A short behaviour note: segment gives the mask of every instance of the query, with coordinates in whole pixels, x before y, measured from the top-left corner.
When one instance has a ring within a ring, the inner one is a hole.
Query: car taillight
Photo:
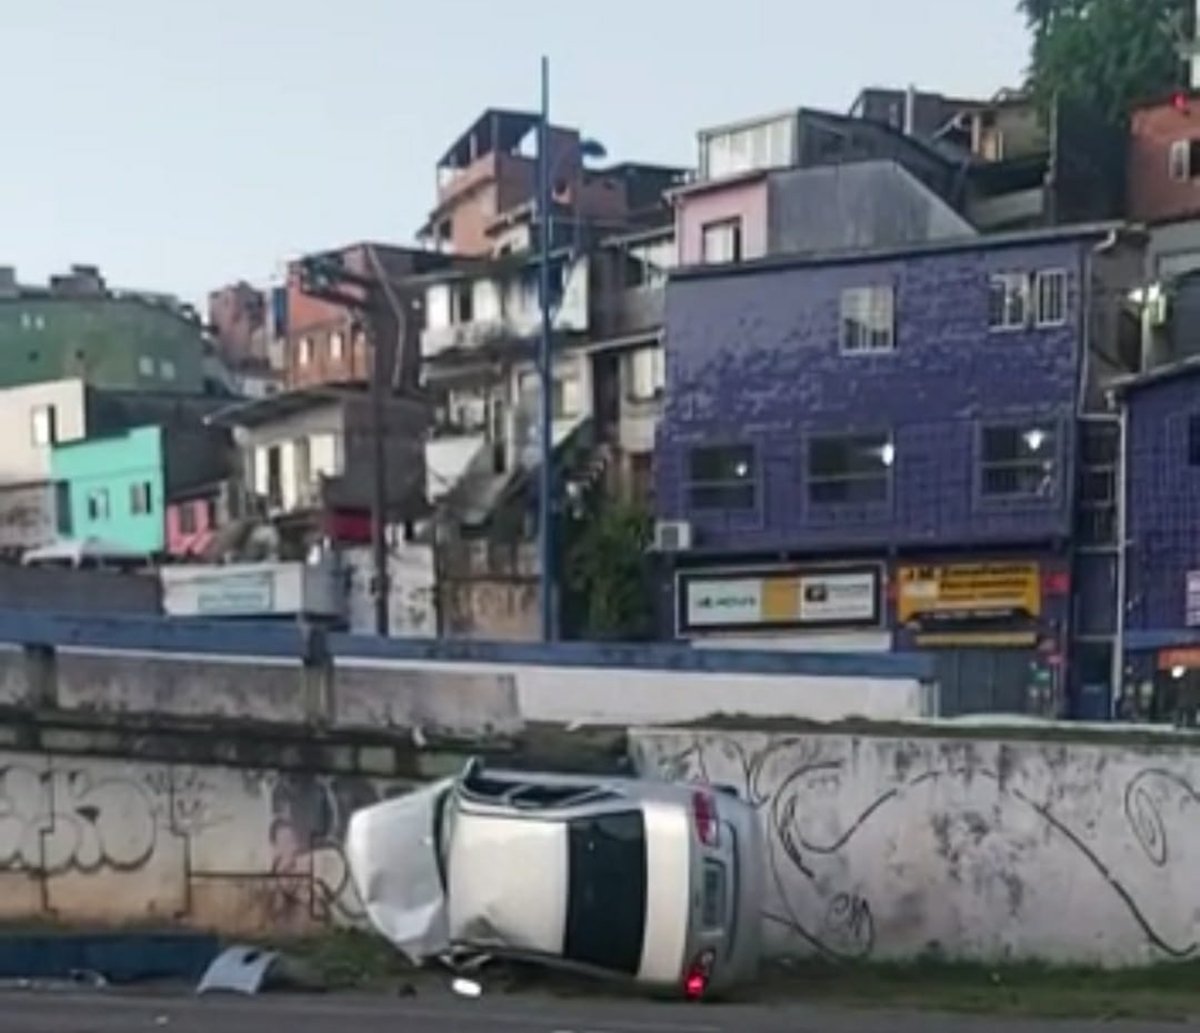
[[[693,817],[697,833],[702,843],[707,846],[714,847],[719,846],[719,825],[715,800],[711,795],[703,791],[697,791],[693,793],[692,802]]]
[[[690,1000],[698,1000],[703,996],[709,985],[715,956],[711,949],[703,952],[694,959],[685,974],[684,983],[684,994]]]

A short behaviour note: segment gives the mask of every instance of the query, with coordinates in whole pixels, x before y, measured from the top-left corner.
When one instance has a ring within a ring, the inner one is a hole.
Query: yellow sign
[[[970,648],[1033,647],[1037,642],[1037,631],[1023,632],[975,632],[918,634],[914,636],[915,646],[927,648]]]
[[[1012,613],[1034,618],[1041,616],[1042,600],[1040,571],[1038,563],[998,563],[990,563],[903,567],[899,569],[897,607],[900,624],[927,619],[983,619]]]

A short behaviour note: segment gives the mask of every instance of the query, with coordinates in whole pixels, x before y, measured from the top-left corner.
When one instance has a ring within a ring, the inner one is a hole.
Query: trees
[[[1035,95],[1047,109],[1056,96],[1088,105],[1116,126],[1126,122],[1131,107],[1141,100],[1160,96],[1186,83],[1185,62],[1180,49],[1194,33],[1193,0],[1018,0],[1018,8],[1026,17],[1034,36],[1029,84]]]
[[[652,521],[648,513],[638,506],[614,501],[605,501],[585,514],[570,538],[567,550],[568,583],[574,629],[582,638],[597,640],[636,640],[654,636],[654,596],[647,552],[652,533]]]

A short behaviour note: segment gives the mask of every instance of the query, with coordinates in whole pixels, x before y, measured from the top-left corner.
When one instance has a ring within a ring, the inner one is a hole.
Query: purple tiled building
[[[1200,690],[1200,361],[1192,358],[1127,381],[1118,392],[1126,422],[1127,508],[1123,637],[1126,659],[1123,695],[1131,716],[1171,717],[1181,689]]]
[[[790,638],[804,648],[936,649],[945,711],[989,709],[1048,712],[1064,709],[1072,681],[1074,571],[1092,563],[1078,555],[1080,416],[1108,374],[1119,371],[1119,313],[1138,248],[1104,227],[1080,227],[912,245],[898,250],[784,257],[682,270],[669,281],[666,312],[667,404],[658,439],[655,485],[661,536],[676,545],[665,587],[676,637]]]

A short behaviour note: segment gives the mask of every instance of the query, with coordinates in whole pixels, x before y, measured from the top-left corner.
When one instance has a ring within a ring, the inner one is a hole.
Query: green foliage
[[[652,519],[642,508],[622,503],[606,502],[588,514],[571,539],[567,557],[568,586],[574,599],[576,632],[583,638],[598,640],[637,640],[652,636],[654,624],[654,599],[647,552],[652,533]]]
[[[1179,48],[1193,34],[1192,0],[1019,0],[1018,9],[1025,15],[1034,36],[1028,85],[1047,110],[1055,97],[1088,105],[1114,125],[1124,125],[1133,104],[1165,94],[1186,83],[1185,64]]]

